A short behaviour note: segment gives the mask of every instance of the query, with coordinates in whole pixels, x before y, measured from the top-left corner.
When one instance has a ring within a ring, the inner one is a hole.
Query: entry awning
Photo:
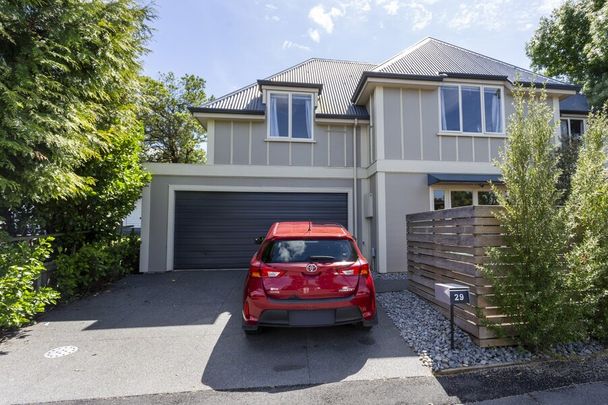
[[[497,174],[463,174],[441,173],[435,173],[431,174],[428,174],[428,185],[430,186],[438,183],[457,184],[486,184],[490,181],[494,183],[503,183],[501,175]]]

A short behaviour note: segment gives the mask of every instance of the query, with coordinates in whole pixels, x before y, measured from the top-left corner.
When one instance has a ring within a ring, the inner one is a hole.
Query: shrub
[[[577,300],[582,307],[589,332],[594,336],[604,340],[608,339],[608,182],[606,168],[608,161],[606,150],[608,146],[608,117],[604,114],[592,114],[588,121],[588,128],[583,137],[580,151],[577,162],[577,169],[572,178],[572,191],[565,207],[568,217],[568,228],[571,246],[566,258],[571,271],[569,279],[570,289],[581,292]]]
[[[51,238],[39,241],[33,248],[24,242],[20,243],[0,243],[0,330],[16,328],[24,325],[30,322],[36,314],[44,311],[47,305],[54,304],[59,297],[59,293],[48,287],[35,288],[34,283],[45,269],[44,260],[48,258],[51,251],[50,242]]]
[[[138,260],[139,238],[134,235],[126,236],[113,241],[101,241],[85,245],[71,255],[63,254],[59,255],[55,261],[57,265],[55,275],[58,289],[64,298],[68,300],[99,289],[109,282],[114,281],[135,270]]]
[[[550,122],[553,115],[543,91],[538,98],[532,91],[517,87],[514,94],[515,112],[509,121],[507,145],[497,165],[501,170],[506,188],[506,194],[494,187],[499,203],[505,208],[496,214],[504,230],[506,248],[494,248],[487,251],[490,259],[482,271],[494,287],[493,303],[501,308],[512,324],[516,338],[521,345],[537,350],[546,345],[575,340],[581,337],[582,332],[576,307],[572,302],[566,283],[567,268],[563,255],[567,244],[564,215],[558,204],[561,194],[556,187],[560,173],[557,167],[557,158],[553,143],[554,127]]]

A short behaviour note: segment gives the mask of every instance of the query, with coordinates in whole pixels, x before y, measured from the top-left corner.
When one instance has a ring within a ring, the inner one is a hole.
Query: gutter
[[[358,219],[358,214],[357,216],[358,208],[357,199],[358,195],[357,186],[357,159],[356,161],[357,153],[357,143],[356,132],[358,124],[358,120],[356,117],[353,126],[353,218],[353,233],[357,241],[358,239],[358,227],[357,223]]]
[[[561,90],[580,91],[581,87],[580,85],[553,83],[543,83],[524,81],[510,81],[507,76],[500,75],[474,74],[451,72],[438,72],[437,75],[426,75],[406,74],[366,71],[362,73],[350,102],[356,104],[359,97],[366,83],[369,78],[391,79],[406,80],[411,80],[435,82],[443,82],[445,78],[466,79],[489,80],[496,80],[505,81],[512,84],[519,84],[525,87],[542,88],[557,90]]]

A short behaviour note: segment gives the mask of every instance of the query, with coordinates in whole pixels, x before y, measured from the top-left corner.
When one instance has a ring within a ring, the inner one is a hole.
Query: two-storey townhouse
[[[495,203],[487,181],[500,181],[499,173],[493,163],[505,141],[508,116],[512,113],[512,92],[515,81],[537,89],[545,87],[555,120],[563,120],[555,135],[556,143],[565,135],[574,137],[584,129],[584,118],[588,111],[584,96],[577,95],[577,86],[540,75],[433,38],[427,38],[381,64],[321,59],[309,60],[191,110],[208,131],[207,165],[171,164],[147,164],[154,177],[143,193],[141,233],[141,272],[153,272],[182,269],[226,269],[246,267],[255,247],[253,239],[263,234],[273,221],[300,220],[343,223],[356,237],[361,248],[378,272],[404,271],[407,265],[405,216],[409,213],[467,205]]]

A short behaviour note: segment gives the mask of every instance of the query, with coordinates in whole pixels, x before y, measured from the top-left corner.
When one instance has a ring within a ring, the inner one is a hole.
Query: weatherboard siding
[[[504,144],[504,138],[481,134],[477,135],[441,135],[439,127],[439,102],[438,89],[430,90],[390,87],[384,87],[382,92],[375,91],[376,98],[381,94],[383,99],[382,107],[383,117],[375,116],[376,111],[372,109],[372,115],[377,120],[382,119],[384,134],[384,151],[385,159],[396,160],[421,160],[444,161],[479,162],[489,162],[499,158],[499,150]],[[507,121],[514,111],[512,94],[505,94],[505,120]]]
[[[214,164],[293,166],[338,167],[353,167],[353,124],[346,124],[335,125],[320,123],[316,123],[314,129],[314,142],[297,142],[275,141],[267,139],[267,122],[216,120],[215,124],[213,148],[214,147]],[[367,141],[367,125],[359,125],[357,129],[357,137],[359,143],[362,133]],[[357,149],[362,149],[358,144]]]

